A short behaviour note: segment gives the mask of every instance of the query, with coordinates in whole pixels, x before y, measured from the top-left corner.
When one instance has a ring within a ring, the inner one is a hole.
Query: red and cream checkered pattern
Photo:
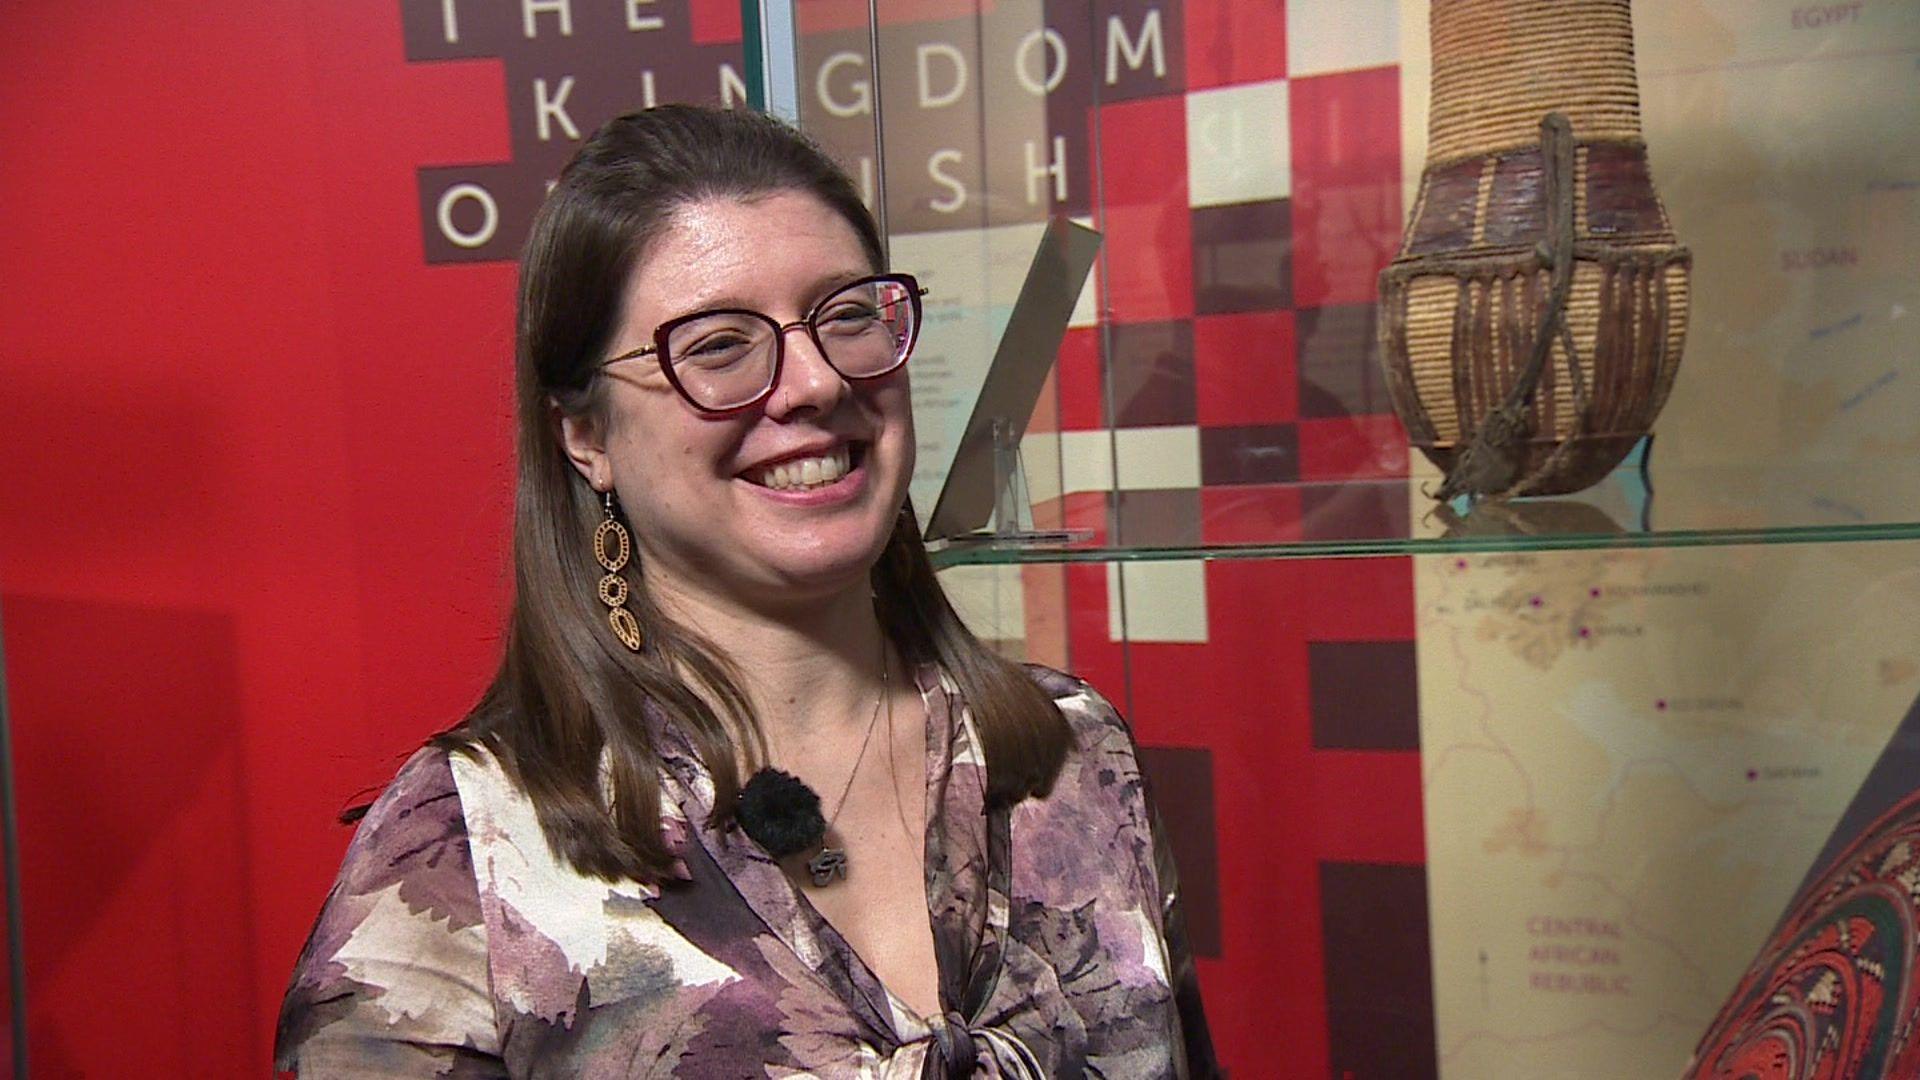
[[[1093,82],[1090,213],[1107,238],[1097,300],[1101,324],[1069,330],[1055,379],[1063,454],[1113,454],[1117,492],[1067,492],[1060,516],[1126,545],[1237,544],[1405,528],[1407,455],[1372,353],[1375,276],[1395,251],[1402,222],[1397,8],[1393,4],[1295,1],[1096,4],[1090,19],[1096,61],[1115,22],[1137,44],[1148,13],[1157,12],[1169,57],[1161,77],[1108,79],[1098,63],[1080,69]],[[1209,1007],[1224,1061],[1253,1075],[1416,1076],[1434,1075],[1410,564],[1401,558],[1346,561],[1229,560],[1029,569],[1027,617],[1064,624],[1070,666],[1116,695],[1123,688],[1181,852]],[[1114,633],[1124,587],[1125,644]]]

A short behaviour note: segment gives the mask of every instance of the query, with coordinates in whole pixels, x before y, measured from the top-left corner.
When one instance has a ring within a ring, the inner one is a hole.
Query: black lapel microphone
[[[802,780],[782,770],[766,767],[757,771],[739,791],[735,817],[749,836],[777,860],[821,846],[827,830],[819,796]]]

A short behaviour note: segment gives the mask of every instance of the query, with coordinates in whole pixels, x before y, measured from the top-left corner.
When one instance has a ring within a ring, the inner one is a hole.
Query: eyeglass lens
[[[781,337],[774,323],[765,317],[742,313],[715,313],[677,325],[667,334],[666,358],[683,390],[698,404],[710,408],[726,408],[752,401],[771,385]],[[902,363],[914,339],[914,313],[910,288],[896,280],[859,281],[831,295],[816,308],[810,324],[813,335],[830,363],[843,377],[860,378],[881,375]]]

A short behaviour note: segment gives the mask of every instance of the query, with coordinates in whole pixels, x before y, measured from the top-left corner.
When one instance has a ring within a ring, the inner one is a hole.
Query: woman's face
[[[787,331],[780,380],[763,403],[721,417],[698,412],[674,390],[653,354],[609,364],[604,423],[578,416],[562,422],[568,453],[595,488],[615,491],[634,535],[645,575],[668,588],[724,593],[754,606],[816,598],[864,584],[894,525],[913,470],[914,440],[905,368],[876,379],[847,382],[828,364],[804,329]],[[810,193],[784,192],[747,200],[716,198],[680,208],[648,248],[632,275],[610,356],[653,344],[654,329],[671,318],[712,308],[745,308],[786,324],[805,318],[816,303],[843,284],[874,272],[854,229],[840,215]],[[813,469],[833,470],[851,466],[839,479],[821,484]]]

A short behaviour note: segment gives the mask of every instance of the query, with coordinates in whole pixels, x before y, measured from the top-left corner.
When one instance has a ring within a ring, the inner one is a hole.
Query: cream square
[[[1398,62],[1400,9],[1399,0],[1292,0],[1286,6],[1288,73],[1292,78],[1390,65]]]
[[[1061,432],[1060,443],[1062,488],[1066,493],[1120,489],[1196,488],[1201,486],[1198,426],[1189,425]],[[1114,465],[1117,451],[1118,469]]]
[[[937,576],[956,612],[975,635],[990,641],[1020,641],[1026,637],[1025,593],[1021,567],[1017,565],[964,565],[942,569]]]
[[[1285,79],[1191,92],[1186,96],[1189,205],[1194,208],[1286,198],[1290,196],[1290,133],[1288,85]]]
[[[1112,463],[1113,457],[1109,431],[1101,429],[1088,431],[1066,431],[1059,434],[1061,488],[1063,493],[1112,490],[1115,485]]]
[[[1063,494],[1061,433],[1057,431],[1028,432],[1021,438],[1020,461],[1031,503],[1036,505],[1057,499]]]
[[[1199,427],[1192,425],[1119,429],[1116,433],[1118,486],[1122,489],[1198,488],[1201,484]]]
[[[1109,631],[1111,641],[1174,643],[1205,643],[1208,639],[1205,563],[1197,560],[1107,563]]]

